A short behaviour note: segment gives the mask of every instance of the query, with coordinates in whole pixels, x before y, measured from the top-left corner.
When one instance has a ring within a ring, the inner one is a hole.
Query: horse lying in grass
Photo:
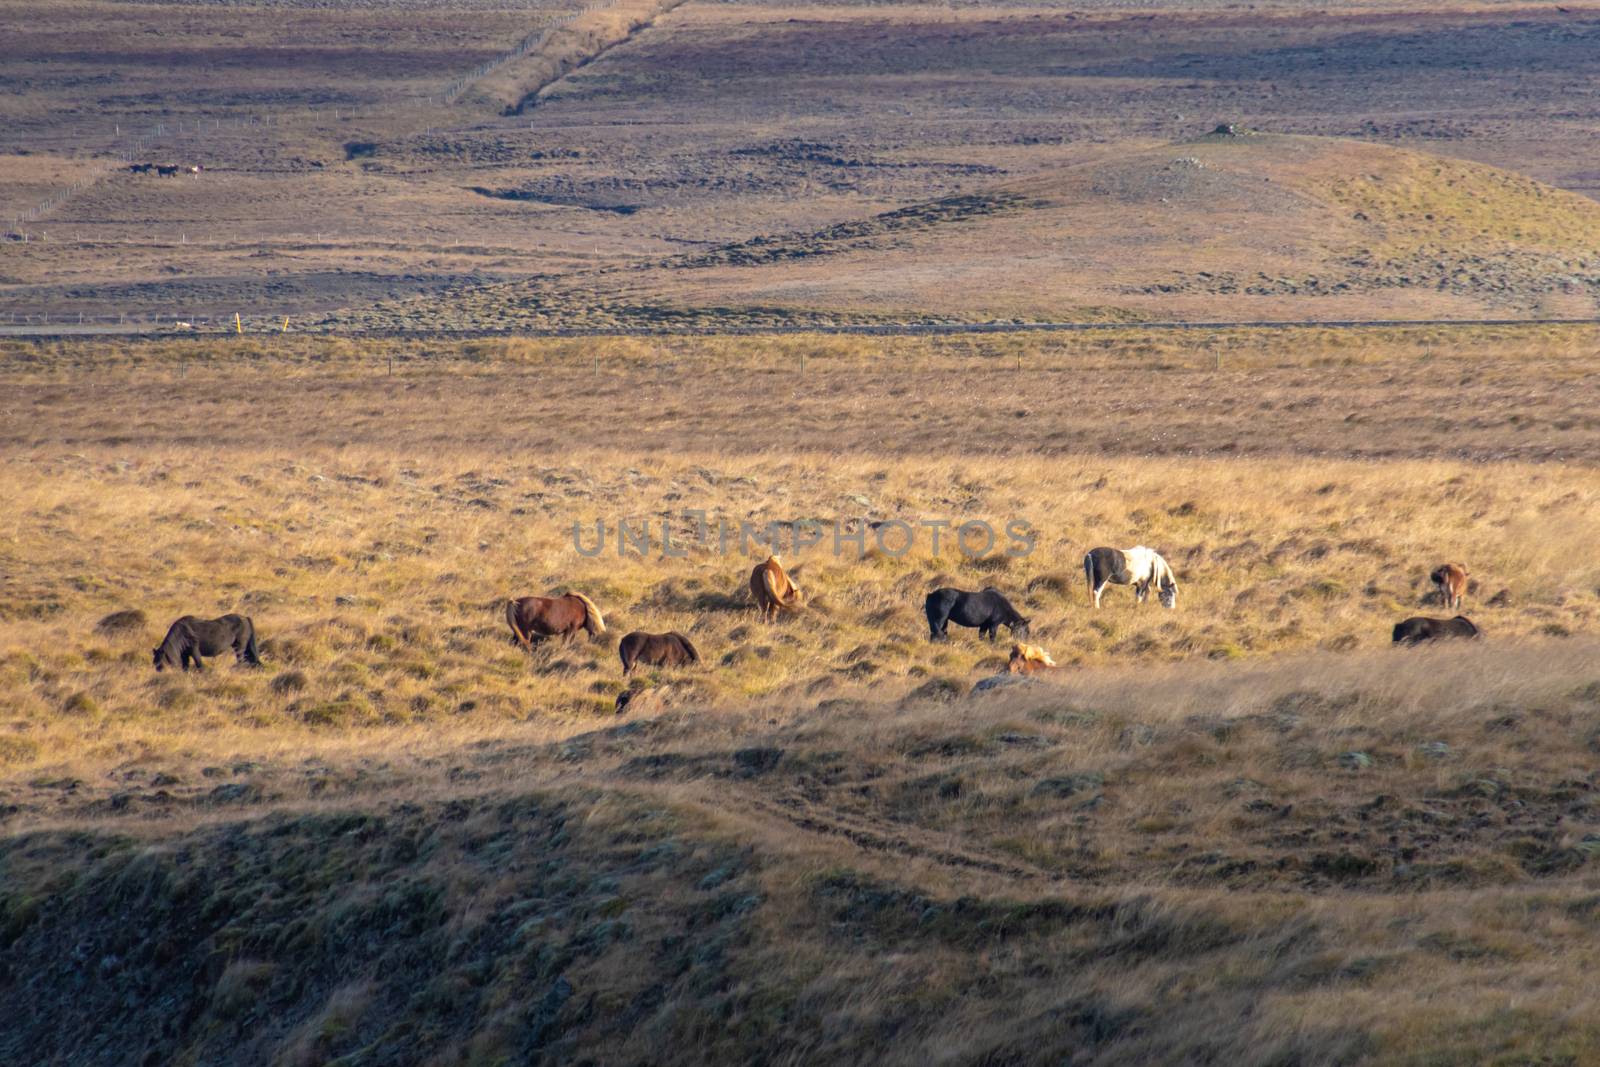
[[[604,620],[597,606],[583,594],[573,592],[560,597],[551,598],[532,596],[508,600],[505,607],[506,619],[518,642],[531,651],[535,640],[558,636],[565,643],[581,629],[594,636],[605,632]]]
[[[171,625],[162,643],[153,650],[153,663],[157,673],[168,667],[187,671],[192,663],[195,670],[203,670],[202,656],[215,656],[230,648],[239,662],[258,666],[260,661],[254,625],[250,618],[236,614],[229,614],[206,621],[193,616],[182,616]]]
[[[635,631],[623,637],[619,643],[618,649],[624,673],[628,674],[639,664],[658,667],[677,667],[700,662],[699,653],[686,636],[676,632],[670,632],[658,634]]]
[[[1176,607],[1177,585],[1172,569],[1158,553],[1142,545],[1126,550],[1104,547],[1093,548],[1084,558],[1084,566],[1090,595],[1095,608],[1099,609],[1102,593],[1108,584],[1132,585],[1139,604],[1145,601],[1152,586],[1157,589],[1160,603],[1168,609]]]
[[[947,587],[934,590],[925,600],[925,611],[930,628],[930,641],[947,637],[947,628],[950,621],[962,626],[979,628],[979,636],[993,641],[1000,626],[1007,626],[1014,637],[1027,637],[1029,633],[1029,620],[1021,615],[998,590],[990,586],[976,593]]]
[[[1467,617],[1459,615],[1451,619],[1438,619],[1426,617],[1413,617],[1396,624],[1392,633],[1392,644],[1412,646],[1429,641],[1452,639],[1473,639],[1481,636],[1481,631]]]
[[[1031,675],[1056,669],[1058,665],[1043,648],[1019,642],[1014,644],[1011,650],[1007,670],[1011,674]]]

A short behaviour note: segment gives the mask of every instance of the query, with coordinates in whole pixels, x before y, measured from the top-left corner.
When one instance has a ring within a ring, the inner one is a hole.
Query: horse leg
[[[1098,610],[1101,605],[1101,598],[1106,584],[1102,582],[1093,586],[1093,602],[1094,608]]]

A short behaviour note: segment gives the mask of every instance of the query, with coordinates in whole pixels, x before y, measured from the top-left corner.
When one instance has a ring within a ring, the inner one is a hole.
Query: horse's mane
[[[585,608],[588,618],[594,622],[596,633],[605,633],[605,625],[603,617],[595,604],[583,594],[575,591],[569,591],[569,595],[581,601]]]
[[[1053,667],[1057,665],[1047,652],[1041,647],[1023,643],[1014,643],[1011,652],[1011,660],[1016,661],[1031,662]]]

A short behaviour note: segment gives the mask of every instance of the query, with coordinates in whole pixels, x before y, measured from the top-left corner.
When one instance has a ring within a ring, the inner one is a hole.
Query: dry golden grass
[[[345,342],[241,343],[185,364],[195,344],[11,350],[0,520],[0,937],[22,978],[0,995],[56,1004],[0,1041],[89,1052],[59,1035],[160,1032],[137,996],[110,1018],[98,994],[54,1000],[76,945],[110,969],[104,992],[181,984],[201,1022],[157,1040],[163,1055],[316,1062],[363,1049],[377,1061],[489,1062],[584,1052],[599,1061],[744,1062],[782,1047],[802,1061],[1037,1061],[1087,1054],[1094,1063],[1586,1063],[1600,1053],[1589,1002],[1600,833],[1591,756],[1600,732],[1598,480],[1587,452],[1561,463],[1357,459],[1361,433],[1285,402],[1255,410],[1258,455],[1173,456],[1139,440],[1087,454],[1039,438],[1051,407],[1014,359],[1044,359],[1054,339],[879,340],[797,338],[409,344],[393,378],[372,375],[373,349]],[[691,508],[737,520],[1026,518],[1039,536],[1030,556],[834,555],[784,550],[811,607],[769,626],[742,599],[752,553],[692,548],[683,559],[579,555],[572,522],[681,518]],[[1426,420],[1462,378],[1522,389],[1535,420],[1568,401],[1549,383],[1593,375],[1588,334],[1543,330],[1478,340],[1392,335],[1354,357],[1322,333],[1288,356],[1242,334],[1228,355],[1259,389],[1300,388],[1352,406],[1386,388],[1388,419]],[[1063,669],[998,693],[965,695],[1005,659],[969,631],[929,644],[920,599],[938,583],[1003,588]],[[214,659],[204,674],[154,674],[148,652],[171,617],[249,613],[265,641],[259,671]],[[499,609],[506,595],[582,589],[606,611],[607,637],[526,655],[511,644]],[[1137,608],[1124,588],[1089,610],[1079,562],[1087,546],[1156,545],[1179,572],[1179,609]],[[1394,651],[1388,628],[1428,605],[1427,570],[1460,559],[1476,579],[1465,609],[1488,634],[1473,645]],[[661,702],[618,719],[616,637],[634,628],[690,633],[706,664],[638,678]],[[1078,370],[1138,360],[1146,380],[1217,388],[1207,355],[1172,338],[1082,338]],[[898,441],[881,427],[912,397],[996,410],[979,383],[1005,378],[1038,416],[968,421]],[[758,385],[801,412],[774,444],[743,414]],[[1127,408],[1079,404],[1093,432],[1126,434]],[[97,633],[102,616],[135,607],[148,621],[130,632]],[[868,362],[883,346],[906,357],[898,386]],[[536,422],[584,413],[565,447]],[[1243,416],[1218,411],[1196,425],[1217,433]],[[761,366],[807,355],[805,376]],[[661,375],[662,354],[702,362]]]
[[[479,720],[590,723],[622,688],[613,640],[630,629],[686,631],[712,666],[686,677],[699,702],[870,691],[890,699],[937,678],[964,690],[1004,652],[964,637],[946,646],[927,644],[921,597],[938,584],[1002,587],[1034,619],[1033,634],[1062,664],[1239,657],[1306,649],[1385,645],[1391,624],[1427,607],[1427,572],[1441,560],[1464,560],[1475,579],[1467,610],[1495,640],[1592,630],[1600,610],[1600,568],[1586,548],[1596,537],[1596,485],[1590,469],[1277,461],[1208,461],[1060,458],[1005,465],[931,457],[914,462],[799,454],[734,460],[709,454],[568,453],[552,464],[510,461],[480,454],[415,456],[355,448],[324,454],[233,450],[225,462],[169,449],[13,456],[5,474],[8,509],[0,524],[9,559],[3,631],[13,762],[56,759],[70,738],[116,762],[148,746],[183,747],[243,731],[366,729]],[[930,554],[927,530],[908,554],[834,559],[831,538],[799,557],[782,545],[815,606],[802,618],[773,628],[758,624],[742,593],[757,547],[740,548],[737,523],[806,520],[965,520],[1026,521],[1038,534],[1032,554],[1008,559],[1004,532],[986,559]],[[221,665],[202,679],[153,675],[148,653],[173,617],[248,613],[266,642],[267,670],[243,673]],[[527,656],[510,646],[501,611],[505,597],[582,590],[602,605],[613,631],[606,640]],[[1181,575],[1180,610],[1136,609],[1127,590],[1113,589],[1100,613],[1085,608],[1081,555],[1099,543],[1157,545]],[[670,516],[677,542],[691,539],[690,508],[727,520],[733,533],[725,556],[713,537],[682,560],[659,558],[659,516]],[[94,633],[97,618],[124,607],[144,610],[148,626],[113,639]],[[654,551],[618,558],[616,523],[651,524]],[[592,546],[596,519],[611,530],[603,557],[587,560],[573,547],[573,523]]]

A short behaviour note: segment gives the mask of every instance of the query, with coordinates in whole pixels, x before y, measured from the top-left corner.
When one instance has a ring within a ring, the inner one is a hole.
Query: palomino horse
[[[1450,610],[1459,609],[1468,584],[1468,573],[1464,567],[1458,564],[1447,563],[1439,566],[1430,574],[1430,580],[1438,590],[1442,605]]]
[[[930,641],[947,637],[948,623],[978,628],[980,636],[993,641],[1000,626],[1007,626],[1014,636],[1027,637],[1029,632],[1029,620],[1021,615],[997,589],[989,587],[977,592],[968,592],[948,587],[935,590],[925,598],[925,612],[930,628]]]
[[[623,637],[619,643],[618,650],[625,674],[630,673],[636,665],[663,667],[677,667],[700,662],[700,657],[697,650],[687,637],[675,631],[660,634],[635,631]]]
[[[752,596],[764,619],[773,620],[783,611],[795,611],[803,601],[803,595],[782,567],[778,555],[772,555],[752,571],[749,584]]]
[[[203,670],[202,656],[215,656],[230,648],[234,653],[237,661],[258,666],[260,661],[253,622],[250,618],[236,614],[228,614],[213,620],[203,620],[193,616],[182,616],[171,625],[161,645],[153,650],[153,663],[157,673],[170,666],[188,671],[191,661],[196,670]]]
[[[1438,619],[1420,616],[1409,618],[1395,625],[1392,634],[1392,644],[1413,646],[1424,642],[1458,638],[1479,638],[1482,632],[1466,617],[1459,615],[1451,619]]]
[[[533,641],[557,636],[566,642],[580,629],[586,630],[591,636],[605,633],[604,620],[596,605],[583,594],[572,592],[560,597],[550,598],[533,596],[507,600],[505,610],[505,616],[517,640],[531,651]]]
[[[1007,669],[1008,673],[1030,675],[1054,669],[1058,666],[1043,648],[1019,642],[1014,644],[1011,650]]]
[[[1172,569],[1158,553],[1144,545],[1125,550],[1106,547],[1093,548],[1083,559],[1091,599],[1098,610],[1104,589],[1109,584],[1132,585],[1139,604],[1144,602],[1152,585],[1157,588],[1160,603],[1168,609],[1176,607],[1177,585]]]

